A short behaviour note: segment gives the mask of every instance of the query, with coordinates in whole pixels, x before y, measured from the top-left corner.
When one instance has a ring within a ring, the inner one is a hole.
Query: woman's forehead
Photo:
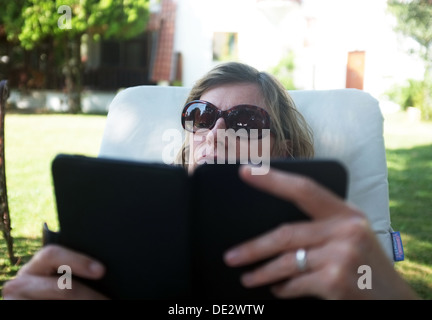
[[[233,84],[229,84],[217,86],[210,89],[203,93],[200,99],[210,102],[222,110],[230,108],[233,106],[241,104],[246,104],[255,105],[264,108],[264,98],[258,85],[251,83],[235,83]]]

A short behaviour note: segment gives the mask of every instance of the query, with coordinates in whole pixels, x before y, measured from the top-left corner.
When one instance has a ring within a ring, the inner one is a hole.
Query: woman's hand
[[[18,299],[22,300],[27,299],[50,300],[55,299],[106,299],[108,298],[81,283],[77,280],[72,280],[72,289],[64,289],[59,288],[58,281],[62,274],[56,273],[60,265],[67,265],[71,268],[73,276],[90,279],[99,279],[104,275],[105,269],[101,263],[85,255],[57,245],[47,245],[37,252],[28,263],[23,266],[18,272],[15,278],[5,283],[3,290],[3,296],[5,300],[12,299]]]
[[[272,257],[268,262],[253,271],[243,275],[241,280],[244,286],[251,287],[273,284],[272,291],[275,296],[281,298],[290,298],[306,296],[313,296],[326,299],[414,299],[419,298],[405,281],[398,274],[379,243],[364,214],[331,192],[308,178],[273,169],[266,175],[251,175],[250,167],[244,165],[240,170],[240,175],[243,180],[256,188],[292,202],[312,218],[311,221],[287,224],[229,250],[225,256],[226,263],[233,267],[246,265]],[[370,267],[371,289],[365,288],[359,284],[364,271],[359,271],[360,266]],[[298,249],[306,249],[306,264],[303,272],[297,265],[295,256]]]

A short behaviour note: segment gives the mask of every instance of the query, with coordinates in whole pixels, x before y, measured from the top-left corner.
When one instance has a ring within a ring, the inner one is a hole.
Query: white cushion
[[[390,221],[387,170],[383,133],[383,119],[378,101],[366,92],[355,89],[338,89],[336,90],[295,90],[289,92],[300,111],[313,130],[316,158],[330,158],[339,160],[345,165],[349,172],[348,200],[366,213],[375,232],[389,257],[393,260],[393,247],[390,233],[392,230]],[[183,130],[180,121],[180,115],[190,89],[184,87],[138,86],[125,89],[117,94],[110,105],[100,150],[99,156],[153,162],[166,162],[173,158],[179,148]]]

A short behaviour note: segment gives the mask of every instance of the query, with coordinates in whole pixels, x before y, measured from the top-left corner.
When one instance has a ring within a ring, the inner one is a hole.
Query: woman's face
[[[224,119],[222,117],[216,120],[215,126],[211,129],[193,134],[188,132],[190,144],[189,153],[189,172],[191,172],[199,165],[205,163],[226,163],[227,160],[243,162],[247,156],[246,160],[256,164],[265,157],[269,158],[274,144],[274,136],[269,134],[260,139],[248,139],[233,135],[226,131],[227,127]],[[206,91],[199,99],[204,100],[211,103],[221,110],[227,110],[235,106],[243,104],[255,105],[266,110],[264,99],[257,84],[239,83],[219,86]]]

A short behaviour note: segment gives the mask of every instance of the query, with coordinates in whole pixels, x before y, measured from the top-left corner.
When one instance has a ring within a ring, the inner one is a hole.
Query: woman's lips
[[[199,163],[206,163],[204,162],[208,163],[211,160],[213,160],[213,162],[216,162],[217,158],[217,154],[213,154],[215,153],[211,154],[205,155],[200,156],[196,162]]]

